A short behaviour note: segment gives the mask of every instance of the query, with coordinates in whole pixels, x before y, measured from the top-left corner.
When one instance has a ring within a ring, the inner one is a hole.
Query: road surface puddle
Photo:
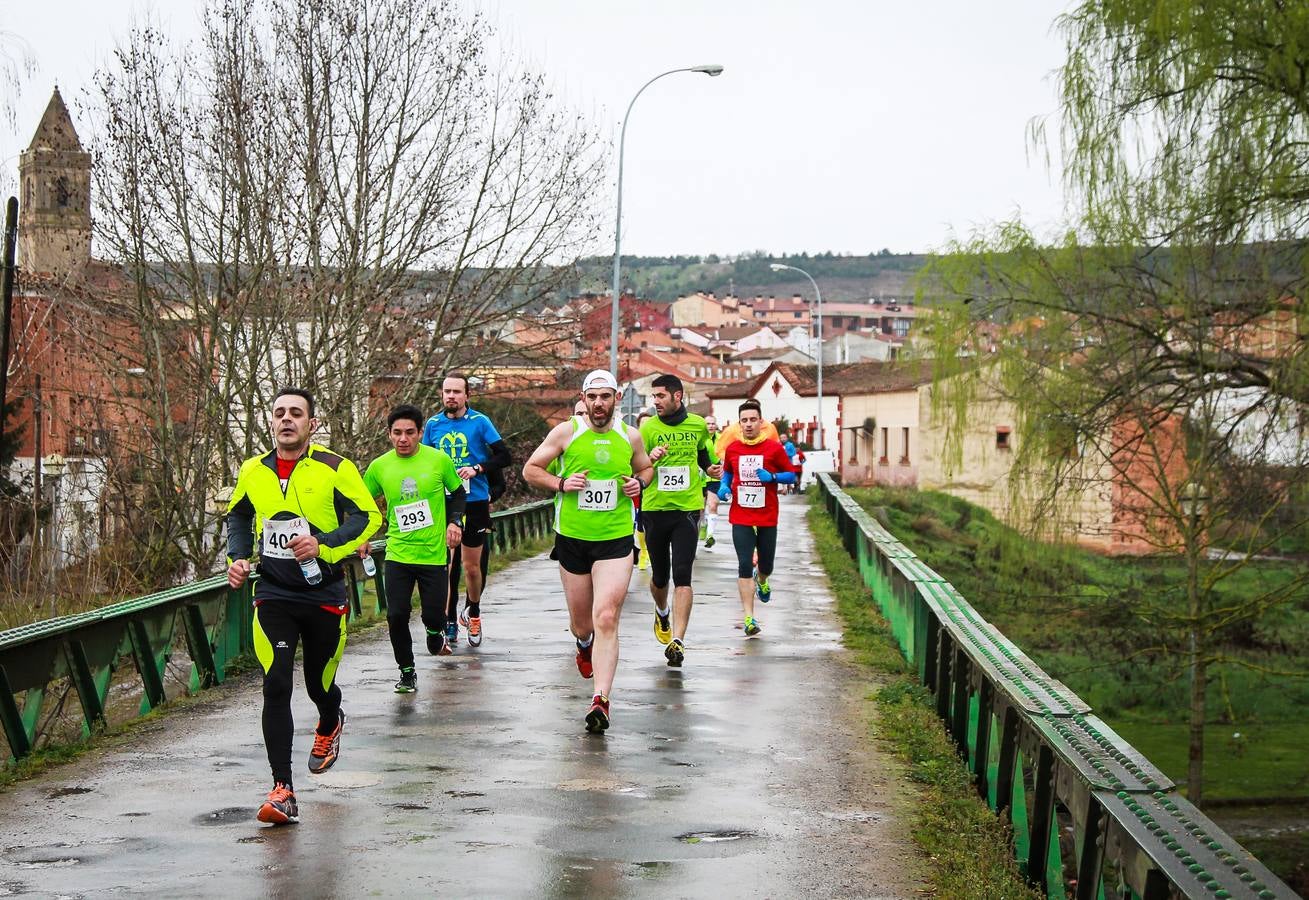
[[[82,787],[77,787],[70,786],[53,790],[47,794],[47,799],[57,799],[68,796],[72,796],[91,793],[93,789]]]
[[[720,830],[716,831],[709,831],[691,832],[676,836],[679,841],[689,844],[728,842],[757,837],[755,832],[744,830]]]
[[[250,810],[246,807],[228,807],[202,814],[192,819],[198,825],[216,826],[225,825],[237,821],[248,822],[251,817]]]

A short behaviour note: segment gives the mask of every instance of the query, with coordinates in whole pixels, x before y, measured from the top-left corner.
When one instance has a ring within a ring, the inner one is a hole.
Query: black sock
[[[480,617],[480,602],[478,603],[466,603],[466,613],[469,618]]]

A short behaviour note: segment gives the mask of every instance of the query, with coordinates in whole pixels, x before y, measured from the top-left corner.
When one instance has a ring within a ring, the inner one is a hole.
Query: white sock
[[[581,649],[585,649],[591,646],[594,637],[594,633],[593,635],[584,640],[576,639],[577,646]]]
[[[658,615],[662,617],[668,617],[670,614],[670,607],[666,605],[662,607],[656,605],[655,610]]]
[[[712,535],[714,531],[717,517],[717,513],[710,513],[707,517],[707,522],[706,535]]]

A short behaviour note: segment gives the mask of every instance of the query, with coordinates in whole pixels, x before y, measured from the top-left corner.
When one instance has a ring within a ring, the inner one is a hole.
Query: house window
[[[889,455],[889,428],[883,427],[881,430],[881,453],[879,461],[880,464],[887,464]]]
[[[910,461],[910,447],[909,443],[910,431],[909,427],[902,427],[902,455],[900,461],[901,465],[908,465]]]
[[[1002,451],[1009,451],[1011,448],[1010,438],[1011,428],[1008,426],[997,426],[996,431],[996,449]]]

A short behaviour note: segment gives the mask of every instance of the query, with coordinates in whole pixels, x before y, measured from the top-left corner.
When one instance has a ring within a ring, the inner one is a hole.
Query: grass
[[[977,796],[970,775],[946,735],[925,690],[918,686],[852,560],[845,552],[831,521],[817,501],[811,501],[808,519],[844,625],[844,641],[856,661],[880,685],[872,696],[874,713],[871,733],[883,740],[906,765],[920,795],[912,810],[912,837],[925,853],[930,881],[940,896],[957,898],[1032,898],[1039,896],[1026,885],[1014,862],[1008,829]]]
[[[1043,667],[1074,690],[1101,716],[1175,780],[1186,778],[1187,675],[1181,640],[1164,619],[1147,620],[1142,609],[1177,609],[1182,600],[1177,587],[1185,581],[1180,562],[1164,559],[1109,558],[1075,547],[1030,541],[998,522],[989,513],[948,495],[902,489],[850,489],[851,495],[881,519],[898,538]],[[1282,799],[1290,792],[1309,798],[1309,766],[1297,749],[1308,743],[1309,678],[1279,677],[1269,671],[1309,671],[1309,597],[1291,590],[1285,602],[1259,616],[1229,626],[1216,635],[1216,648],[1228,661],[1211,667],[1210,724],[1206,740],[1206,798],[1219,801]],[[1218,585],[1220,601],[1234,606],[1304,575],[1303,562],[1251,562]]]

